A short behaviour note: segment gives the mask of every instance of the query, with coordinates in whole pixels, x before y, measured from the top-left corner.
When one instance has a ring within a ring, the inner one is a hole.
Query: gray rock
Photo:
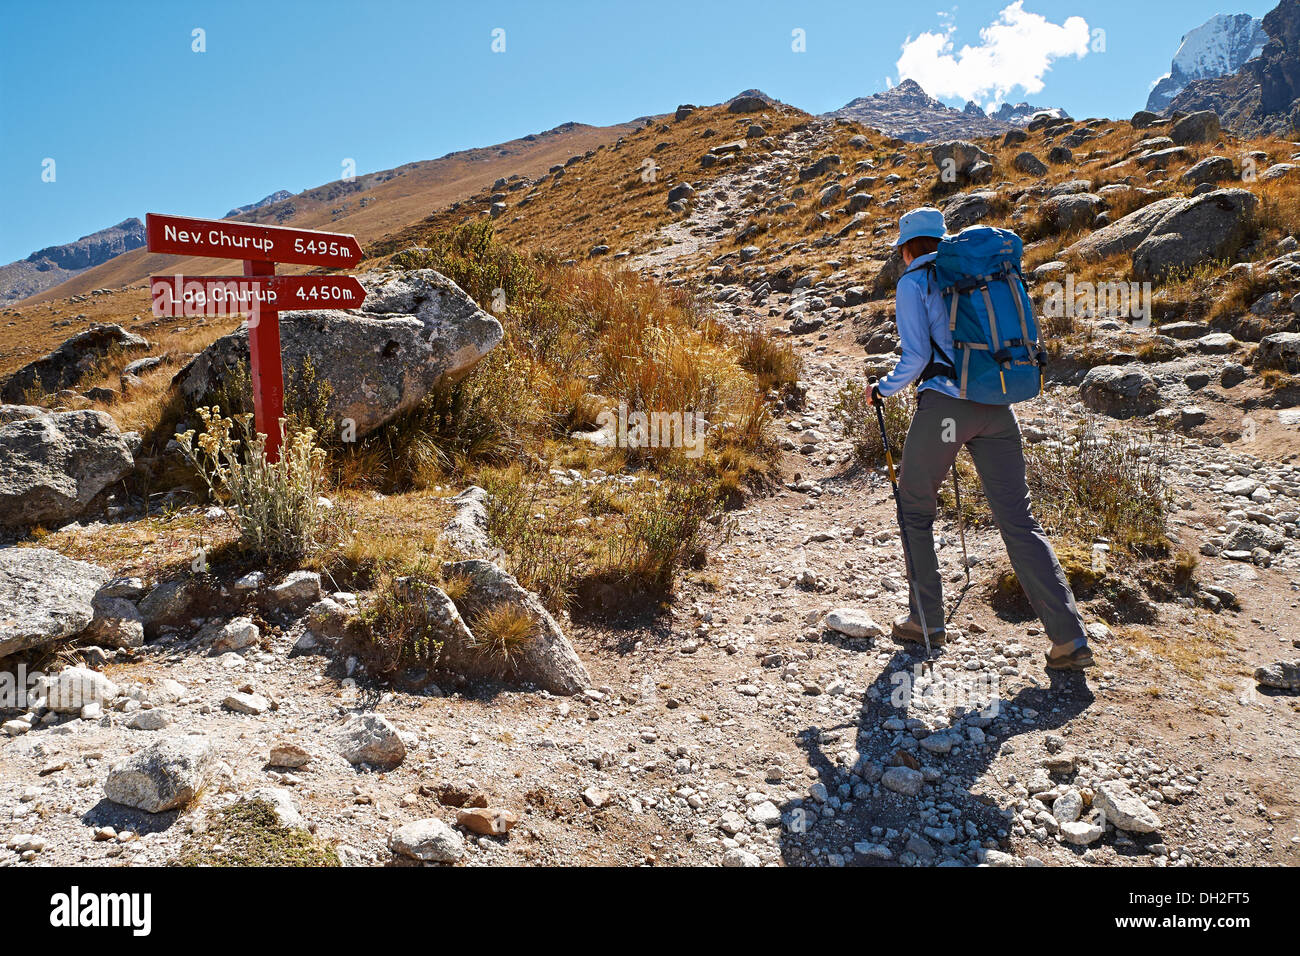
[[[1220,119],[1214,111],[1206,110],[1191,113],[1174,123],[1168,135],[1178,146],[1215,141],[1221,134]]]
[[[1179,198],[1168,198],[1155,201],[1094,232],[1069,246],[1062,252],[1061,256],[1076,256],[1087,261],[1096,261],[1121,252],[1129,252],[1137,248],[1160,220],[1171,211],[1183,208],[1189,201]]]
[[[213,642],[214,651],[222,652],[243,650],[260,644],[260,629],[250,618],[242,616],[233,619],[225,624]]]
[[[393,831],[389,839],[389,845],[393,852],[419,861],[453,863],[464,857],[466,851],[462,835],[438,818],[427,818],[405,824]]]
[[[760,112],[768,108],[769,102],[762,97],[753,95],[743,95],[735,98],[727,105],[727,113],[738,114]]]
[[[695,188],[688,183],[679,183],[670,190],[668,194],[668,202],[671,203],[689,199],[695,194]]]
[[[1099,824],[1083,821],[1062,822],[1059,829],[1062,837],[1068,843],[1081,846],[1090,844],[1100,839],[1105,832]]]
[[[171,715],[164,709],[155,707],[150,709],[143,709],[135,712],[128,720],[126,726],[130,729],[145,731],[156,731],[164,729],[172,723]]]
[[[1056,196],[1045,201],[1040,208],[1045,219],[1056,232],[1066,232],[1088,227],[1105,206],[1105,200],[1091,192]]]
[[[943,207],[946,226],[949,232],[955,232],[974,224],[993,214],[998,198],[997,193],[990,191],[978,191],[969,193],[958,193],[949,198]]]
[[[147,632],[154,633],[160,624],[174,623],[186,618],[197,594],[197,585],[189,579],[181,578],[163,582],[154,587],[137,605]]]
[[[1157,386],[1151,376],[1142,368],[1127,365],[1123,366],[1098,366],[1089,370],[1080,386],[1080,396],[1085,405],[1094,410],[1116,418],[1129,418],[1151,414],[1162,404]]]
[[[1258,667],[1254,673],[1255,680],[1261,685],[1293,692],[1300,691],[1300,659],[1291,661],[1279,661]]]
[[[314,603],[321,599],[321,579],[319,573],[305,570],[293,571],[269,590],[269,597],[274,603],[281,606],[302,606]]]
[[[354,765],[365,764],[390,770],[400,764],[406,757],[407,748],[396,727],[382,715],[372,713],[353,716],[342,728],[338,747],[344,758]]]
[[[494,675],[506,680],[529,683],[555,694],[568,695],[582,693],[592,685],[589,675],[558,624],[541,603],[537,596],[521,587],[514,577],[489,561],[475,559],[444,564],[443,576],[462,576],[468,579],[468,588],[459,606],[468,610],[469,628],[473,630],[475,613],[503,604],[512,605],[528,616],[534,624],[532,638],[512,652],[508,661],[494,660],[479,647],[444,646],[438,665],[471,676]]]
[[[931,150],[932,161],[941,174],[965,175],[972,166],[978,163],[991,163],[992,156],[974,143],[960,140],[952,140],[936,144]]]
[[[1211,261],[1232,259],[1248,236],[1253,226],[1258,199],[1252,192],[1236,187],[1207,193],[1168,213],[1160,219],[1132,253],[1133,276],[1139,280],[1162,279],[1174,273]]]
[[[917,796],[921,791],[924,781],[924,777],[920,771],[904,766],[895,766],[886,769],[881,778],[882,785],[892,791],[907,796]]]
[[[40,406],[15,404],[0,404],[0,427],[14,422],[52,413],[51,410]]]
[[[1049,167],[1032,153],[1027,151],[1023,151],[1014,157],[1011,164],[1014,169],[1026,175],[1033,176],[1042,176],[1046,174]]]
[[[1233,179],[1235,175],[1233,163],[1230,158],[1223,156],[1210,156],[1198,162],[1180,176],[1180,182],[1190,185],[1210,184]]]
[[[1175,163],[1189,162],[1192,156],[1186,148],[1179,146],[1172,146],[1168,148],[1150,150],[1138,156],[1135,161],[1141,167],[1152,169],[1165,169]]]
[[[110,577],[108,572],[92,564],[67,558],[48,548],[0,548],[0,657],[76,635],[85,629],[94,619],[94,598],[99,588]]]
[[[187,735],[160,740],[112,767],[104,785],[105,794],[110,801],[153,813],[186,807],[212,778],[217,762],[216,754],[210,740],[205,736]]]
[[[830,629],[852,638],[873,638],[883,635],[883,630],[871,617],[866,611],[859,609],[846,607],[834,610],[828,613],[825,620],[826,626]]]
[[[148,348],[149,344],[146,340],[125,330],[119,325],[94,325],[68,339],[52,352],[21,368],[7,379],[0,391],[0,398],[7,402],[19,402],[32,388],[51,393],[75,386],[96,367],[100,360],[111,351],[122,351]]]
[[[1254,366],[1258,369],[1279,369],[1294,373],[1300,371],[1300,332],[1279,332],[1265,336],[1260,342],[1254,357]]]
[[[101,589],[93,601],[94,618],[88,628],[81,636],[82,643],[92,643],[103,647],[122,648],[138,648],[144,644],[145,636],[143,619],[134,603],[123,597],[106,596]]]
[[[1105,813],[1107,821],[1120,829],[1134,833],[1150,833],[1158,831],[1161,827],[1160,819],[1129,787],[1127,783],[1121,780],[1105,781],[1097,786],[1093,801],[1093,806]]]
[[[263,696],[255,693],[238,692],[227,695],[222,703],[223,708],[233,712],[252,716],[256,716],[264,713],[271,708],[270,702]]]
[[[65,668],[47,680],[45,687],[48,708],[58,713],[78,713],[89,704],[105,705],[118,697],[119,687],[102,673],[83,667],[75,666]]]
[[[309,360],[319,378],[330,385],[326,413],[334,421],[352,420],[359,438],[413,408],[437,385],[456,381],[474,367],[503,337],[499,321],[481,310],[459,287],[436,271],[427,269],[404,272],[367,273],[358,277],[369,293],[361,310],[288,311],[280,315],[282,360],[288,376]],[[231,368],[248,360],[247,329],[243,328],[214,342],[179,371],[172,381],[190,403],[199,403],[211,396]]]
[[[129,475],[135,463],[128,444],[109,415],[103,411],[77,410],[47,414],[14,422],[0,428],[0,526],[22,526],[66,521],[80,516],[103,489]]]
[[[487,492],[479,486],[471,486],[450,500],[455,510],[443,529],[443,537],[450,546],[467,556],[478,557],[490,555],[497,550],[492,545],[488,535]]]

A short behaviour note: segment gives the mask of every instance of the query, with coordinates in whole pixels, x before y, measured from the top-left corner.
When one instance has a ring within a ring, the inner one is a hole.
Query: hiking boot
[[[1085,645],[1065,655],[1054,656],[1049,652],[1045,654],[1046,660],[1046,667],[1051,670],[1066,671],[1074,671],[1083,670],[1094,666],[1095,662],[1091,648]]]
[[[924,645],[925,641],[920,623],[908,614],[902,614],[894,620],[891,635],[895,640],[906,642],[912,642]],[[931,629],[930,638],[931,648],[943,646],[946,641],[946,635],[944,629]]]

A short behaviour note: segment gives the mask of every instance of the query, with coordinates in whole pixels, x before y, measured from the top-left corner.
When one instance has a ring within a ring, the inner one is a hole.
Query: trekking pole
[[[890,481],[895,502],[910,594],[914,596],[914,602],[923,634],[927,661],[931,656],[931,646],[922,601],[916,584],[911,552],[904,523],[903,512],[891,449],[886,429],[882,402],[878,401],[874,404]],[[878,380],[873,376],[869,381],[869,385],[874,386]]]
[[[964,530],[964,516],[961,503],[957,468],[954,460],[952,468],[952,474],[954,485],[955,506],[957,511],[959,533],[963,557],[963,565],[966,583],[969,587],[970,579],[970,568]]]

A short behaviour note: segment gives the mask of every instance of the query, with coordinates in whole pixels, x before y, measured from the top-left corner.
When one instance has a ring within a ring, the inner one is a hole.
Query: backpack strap
[[[930,335],[931,359],[920,375],[919,382],[923,383],[935,377],[943,377],[956,378],[957,374],[954,363]],[[904,271],[904,276],[917,271],[924,270],[927,274],[927,294],[933,290],[936,279],[935,261],[931,260],[918,266],[914,266]],[[936,361],[934,357],[936,352],[944,361]]]
[[[1018,315],[1024,347],[1038,363],[1038,359],[1033,347],[1038,343],[1032,341],[1030,336],[1022,299],[1019,293],[1023,288],[1023,282],[1020,278],[1012,263],[1003,263],[1009,286],[1013,275],[1021,282],[1021,289],[1012,288],[1012,295]]]

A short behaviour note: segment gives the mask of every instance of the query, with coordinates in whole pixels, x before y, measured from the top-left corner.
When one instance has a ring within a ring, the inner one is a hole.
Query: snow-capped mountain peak
[[[1259,55],[1268,39],[1260,19],[1244,13],[1234,14],[1218,14],[1184,35],[1172,61],[1170,71],[1155,83],[1148,98],[1147,110],[1164,111],[1177,94],[1193,80],[1206,79],[1233,73],[1247,61]]]

